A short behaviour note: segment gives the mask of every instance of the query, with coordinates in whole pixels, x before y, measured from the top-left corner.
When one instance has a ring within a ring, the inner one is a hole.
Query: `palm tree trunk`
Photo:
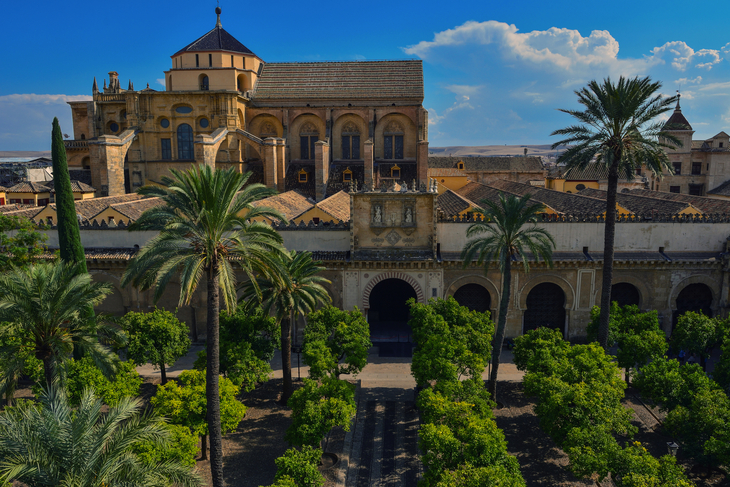
[[[288,400],[291,396],[293,391],[291,361],[291,322],[288,315],[282,319],[281,326],[281,347],[282,361],[283,383],[283,389],[281,401],[282,404],[286,405]]]
[[[505,257],[506,261],[504,265],[502,293],[499,310],[498,323],[493,343],[492,358],[492,367],[489,385],[489,390],[492,400],[496,402],[496,395],[498,371],[505,333],[507,315],[510,297],[511,285],[511,272],[510,261],[511,255]]]
[[[208,267],[207,298],[207,354],[206,387],[207,415],[208,433],[210,437],[210,464],[213,487],[223,487],[222,431],[221,426],[219,387],[219,366],[220,362],[219,353],[219,297],[218,264],[214,259]]]
[[[607,205],[605,223],[605,232],[601,297],[600,311],[598,333],[598,338],[600,346],[606,350],[608,349],[608,343],[610,312],[610,306],[614,252],[614,246],[616,219],[616,199],[618,180],[618,162],[621,156],[619,153],[618,156],[609,168],[607,194]]]

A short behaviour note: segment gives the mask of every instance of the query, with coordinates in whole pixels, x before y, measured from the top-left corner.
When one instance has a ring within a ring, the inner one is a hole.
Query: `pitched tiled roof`
[[[663,192],[639,189],[630,190],[628,194],[661,199],[665,200],[682,202],[691,204],[705,214],[724,213],[730,214],[730,201],[726,200],[684,194]]]
[[[7,189],[5,193],[33,193],[35,194],[49,192],[50,190],[49,186],[36,182],[27,181],[23,181]]]
[[[246,185],[254,184],[259,183],[264,184],[264,174],[263,165],[262,161],[257,160],[255,161],[251,161],[246,164],[246,172],[252,172],[248,179]]]
[[[604,180],[608,179],[608,168],[601,164],[588,164],[585,168],[581,169],[576,167],[562,170],[561,179],[570,180]]]
[[[316,204],[318,207],[330,215],[341,221],[349,221],[351,217],[350,197],[349,194],[343,191],[340,191]]]
[[[329,176],[326,195],[333,195],[339,191],[343,191],[349,194],[350,186],[350,182],[343,181],[343,172],[347,169],[352,170],[352,177],[353,181],[357,182],[357,188],[359,189],[363,188],[364,182],[364,166],[362,162],[346,163],[334,162],[330,164]]]
[[[443,213],[445,217],[449,218],[460,214],[461,212],[470,208],[478,207],[479,205],[451,190],[448,190],[437,197],[437,206]]]
[[[255,207],[268,207],[279,211],[290,221],[315,206],[313,202],[305,196],[296,191],[288,191],[251,203]]]
[[[29,208],[17,209],[12,211],[4,212],[5,216],[16,216],[25,218],[32,219],[44,208],[42,207],[27,207]]]
[[[72,193],[73,192],[91,193],[95,192],[95,189],[89,185],[83,182],[76,180],[71,180]],[[54,181],[53,180],[46,183],[50,188],[52,193],[55,193]]]
[[[706,192],[709,194],[712,194],[726,196],[730,196],[730,180],[726,181],[715,188]]]
[[[178,51],[175,55],[185,52],[220,51],[226,51],[247,54],[253,54],[253,52],[246,47],[220,26],[218,26]]]
[[[683,115],[680,108],[678,102],[676,109],[664,125],[663,130],[673,131],[680,130],[693,130],[691,126],[687,120]]]
[[[114,204],[138,200],[143,198],[142,196],[136,193],[132,193],[123,195],[94,198],[83,200],[75,200],[76,213],[82,218],[82,222],[91,220],[103,210]],[[56,208],[55,203],[50,205],[55,212]]]
[[[38,206],[34,205],[20,204],[14,203],[12,204],[0,205],[0,213],[6,213],[33,208],[34,209],[38,209]]]
[[[508,192],[520,196],[530,194],[533,201],[542,203],[560,213],[567,214],[601,214],[606,212],[606,202],[599,199],[531,186],[526,184],[502,180],[490,182],[490,186],[502,191]]]
[[[111,204],[89,219],[91,220],[95,220],[99,213],[104,211],[108,208],[112,208],[128,218],[132,221],[136,221],[146,210],[158,206],[163,205],[164,201],[161,199],[156,197],[154,198],[146,198],[133,201]]]
[[[82,182],[86,184],[91,185],[91,171],[87,169],[69,169],[69,175],[72,181],[74,180]]]
[[[428,168],[428,178],[449,177],[466,177],[467,175],[464,171],[456,168]]]
[[[375,181],[374,182],[377,188],[381,187],[383,181],[387,181],[388,185],[392,184],[391,169],[397,165],[400,169],[400,177],[394,180],[402,185],[404,184],[411,188],[413,180],[418,180],[418,170],[416,162],[404,162],[376,162],[374,170]]]
[[[676,201],[666,200],[627,193],[619,192],[616,196],[618,204],[635,214],[643,215],[652,213],[671,214],[677,214],[689,208],[695,213],[701,213],[699,209],[692,207],[691,203]],[[602,190],[588,188],[578,192],[579,195],[597,198],[605,201],[607,198],[607,192]]]
[[[428,156],[428,168],[456,168],[459,161],[464,163],[464,171],[468,172],[472,171],[517,172],[542,172],[544,168],[540,157],[532,156],[502,157],[454,157]]]
[[[253,103],[269,100],[294,99],[311,100],[333,99],[352,100],[412,100],[419,103],[424,99],[422,60],[409,60],[405,61],[367,61],[292,63],[266,63],[256,84],[253,96]]]
[[[314,163],[300,163],[292,163],[288,164],[285,180],[285,188],[287,192],[295,190],[307,197],[314,199],[316,196],[316,191],[315,168]],[[307,182],[299,182],[299,174],[302,169],[307,173]]]

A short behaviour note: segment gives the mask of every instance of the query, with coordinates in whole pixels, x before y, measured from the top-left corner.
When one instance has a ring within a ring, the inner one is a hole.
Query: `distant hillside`
[[[0,151],[0,158],[37,158],[44,157],[51,158],[51,151]]]
[[[527,154],[533,156],[555,156],[556,151],[551,149],[549,144],[544,145],[499,145],[475,146],[429,147],[429,154],[437,156],[452,156],[456,157],[460,156],[464,157],[471,156],[519,156],[524,155],[524,148],[528,149]]]

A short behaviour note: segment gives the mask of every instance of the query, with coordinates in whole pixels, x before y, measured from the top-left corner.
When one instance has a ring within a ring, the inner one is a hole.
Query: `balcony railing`
[[[121,101],[126,101],[125,95],[121,93],[117,94],[108,94],[100,93],[96,95],[96,101],[102,102]]]
[[[65,140],[64,145],[66,149],[84,149],[88,148],[88,141],[86,140]]]

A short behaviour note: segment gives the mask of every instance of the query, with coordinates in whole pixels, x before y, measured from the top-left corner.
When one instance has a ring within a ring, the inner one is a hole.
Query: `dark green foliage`
[[[83,273],[87,272],[84,250],[80,237],[78,218],[76,212],[68,168],[65,148],[63,138],[58,119],[54,117],[52,133],[52,151],[53,173],[56,208],[60,256],[63,261],[79,265],[78,270]]]
[[[636,305],[621,307],[614,301],[611,308],[609,324],[609,346],[618,345],[618,351],[616,357],[619,366],[625,369],[628,384],[631,369],[637,366],[641,366],[650,361],[664,356],[667,350],[666,336],[659,326],[657,310],[642,313]],[[587,329],[589,340],[597,341],[598,326],[600,318],[600,310],[597,306],[591,310],[591,321]]]
[[[250,392],[256,385],[269,379],[271,372],[270,362],[273,357],[275,349],[279,346],[279,329],[275,318],[265,314],[258,308],[247,310],[240,307],[232,314],[225,310],[220,313],[220,373],[246,392]],[[201,350],[193,366],[199,370],[205,369],[207,362],[207,351]]]
[[[157,309],[148,313],[129,312],[121,320],[122,329],[128,334],[128,355],[135,365],[150,363],[161,370],[162,385],[167,382],[166,371],[166,366],[172,366],[176,361],[187,353],[191,343],[188,334],[188,328],[186,324],[179,321],[175,315],[167,310]]]
[[[289,406],[292,410],[292,424],[287,430],[285,437],[292,445],[318,445],[327,433],[335,426],[342,426],[345,431],[349,431],[351,421],[357,411],[354,396],[355,387],[348,382],[328,377],[323,380],[321,385],[310,379],[304,379],[304,386],[293,393],[288,402]]]
[[[656,404],[664,411],[670,411],[680,406],[689,407],[693,397],[701,391],[719,389],[719,386],[706,375],[698,364],[690,364],[680,365],[676,359],[670,360],[656,360],[642,367],[634,381],[634,385],[641,391],[643,397],[650,400]]]
[[[613,462],[612,478],[616,487],[695,487],[686,477],[682,467],[676,464],[676,458],[670,455],[664,455],[657,459],[650,454],[639,442],[634,442],[618,452]]]
[[[106,404],[113,407],[117,406],[123,398],[137,396],[143,380],[137,372],[132,362],[119,362],[115,374],[110,379],[106,378],[91,358],[87,356],[78,360],[70,359],[65,363],[66,371],[66,387],[69,403],[73,406],[78,406],[87,387],[92,388],[100,399]]]
[[[42,254],[47,251],[46,245],[47,235],[39,231],[40,227],[28,219],[15,216],[10,216],[0,213],[0,272],[4,272],[14,267],[20,267],[37,262]],[[14,232],[13,236],[7,235],[10,231]]]
[[[726,393],[730,394],[730,336],[725,335],[721,348],[720,360],[715,365],[712,375],[713,379],[724,389]]]
[[[710,354],[712,349],[722,338],[722,327],[717,319],[710,318],[701,313],[697,313],[689,311],[680,316],[673,332],[671,344],[673,349],[679,350],[683,350],[688,354],[693,353],[702,359],[703,365],[705,360]]]
[[[11,323],[0,323],[0,395],[4,394],[7,406],[13,405],[13,395],[17,388],[18,380],[24,375],[29,376],[35,383],[43,383],[43,364],[35,355],[33,342],[28,336],[15,334]]]
[[[275,483],[270,487],[320,487],[324,485],[325,479],[318,470],[318,466],[322,455],[322,449],[309,446],[303,446],[300,451],[294,448],[287,450],[283,456],[276,459],[277,471],[275,477]]]
[[[417,347],[414,351],[411,368],[411,372],[419,386],[425,386],[431,382],[458,381],[465,377],[481,381],[481,376],[490,358],[490,350],[494,326],[487,313],[480,313],[461,306],[452,296],[447,299],[432,299],[426,305],[410,300],[411,317],[409,321]]]
[[[557,330],[550,328],[542,327],[515,338],[515,346],[513,350],[515,364],[519,370],[543,373],[550,376],[553,373],[552,368],[556,360],[566,356],[571,345],[563,339],[562,333]]]
[[[190,429],[184,426],[172,424],[165,424],[164,428],[168,431],[169,437],[169,442],[162,444],[151,441],[147,441],[139,444],[133,450],[136,455],[142,460],[149,465],[153,465],[165,462],[173,462],[181,465],[196,466],[196,457],[199,449],[198,444],[198,436],[190,431]]]
[[[338,378],[342,374],[358,374],[367,364],[368,351],[372,345],[370,341],[369,325],[359,310],[345,311],[333,306],[327,306],[308,315],[304,333],[303,357],[305,364],[310,366],[309,376],[314,379],[320,379],[328,375]]]

